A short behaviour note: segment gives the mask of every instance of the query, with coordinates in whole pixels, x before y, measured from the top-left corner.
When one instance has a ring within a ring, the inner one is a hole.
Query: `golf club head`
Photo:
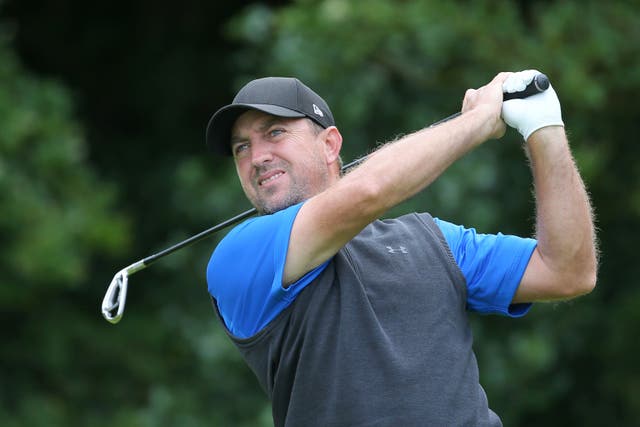
[[[111,323],[114,324],[118,323],[122,318],[125,306],[127,292],[128,278],[128,274],[127,267],[116,274],[110,284],[104,297],[102,304],[102,313],[104,318]]]

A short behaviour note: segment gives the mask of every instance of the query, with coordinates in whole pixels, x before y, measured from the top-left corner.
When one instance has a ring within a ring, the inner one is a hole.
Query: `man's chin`
[[[261,214],[266,215],[275,213],[279,211],[287,208],[291,206],[296,203],[289,203],[291,204],[286,204],[268,205],[260,207],[257,207],[258,212]]]
[[[298,203],[302,201],[297,198],[286,198],[288,199],[277,201],[263,201],[262,203],[255,205],[259,213],[265,215],[272,214],[285,209]]]

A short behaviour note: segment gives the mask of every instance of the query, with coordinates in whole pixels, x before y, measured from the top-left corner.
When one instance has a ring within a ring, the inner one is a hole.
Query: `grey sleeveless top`
[[[327,427],[336,426],[362,427],[387,426],[502,426],[500,419],[489,409],[485,393],[480,384],[477,364],[472,348],[472,336],[466,313],[466,283],[439,229],[428,214],[410,214],[399,218],[373,222],[336,254],[324,271],[298,295],[297,299],[266,327],[253,337],[242,339],[229,335],[256,376],[272,402],[275,426]]]

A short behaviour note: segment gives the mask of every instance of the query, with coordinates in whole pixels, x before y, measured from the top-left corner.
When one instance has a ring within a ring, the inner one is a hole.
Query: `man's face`
[[[323,140],[323,132],[317,133],[309,119],[301,118],[284,118],[274,116],[250,109],[236,120],[231,133],[231,148],[233,153],[240,182],[247,197],[260,213],[273,213],[307,199],[327,188],[331,183],[333,178],[328,165]]]

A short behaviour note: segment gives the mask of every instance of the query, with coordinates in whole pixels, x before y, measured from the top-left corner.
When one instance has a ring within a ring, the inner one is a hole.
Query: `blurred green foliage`
[[[33,0],[0,4],[0,60],[0,213],[3,341],[0,372],[0,418],[6,426],[109,425],[138,426],[270,426],[269,404],[214,318],[206,292],[204,271],[209,254],[221,235],[170,257],[131,278],[125,318],[116,328],[101,320],[98,307],[111,277],[120,268],[248,208],[230,161],[210,157],[203,146],[204,127],[211,113],[229,101],[246,80],[266,75],[293,75],[308,83],[328,101],[345,139],[343,158],[347,162],[398,136],[420,128],[458,110],[465,90],[486,83],[497,71],[536,68],[547,74],[559,96],[574,155],[592,196],[599,228],[602,257],[599,285],[593,294],[568,303],[539,304],[523,319],[473,316],[475,346],[488,399],[507,425],[634,426],[640,418],[640,372],[634,356],[640,351],[640,292],[635,282],[635,239],[640,237],[640,168],[636,167],[640,122],[640,5],[636,2],[559,1],[311,0],[239,3],[232,7],[186,1],[179,11],[138,0],[127,10],[66,0],[59,5]],[[389,216],[416,209],[487,232],[534,233],[530,174],[518,133],[510,130],[502,140],[489,142],[456,163],[428,189],[390,212]]]
[[[40,80],[28,75],[18,64],[13,54],[7,48],[5,39],[0,44],[0,208],[0,229],[4,237],[0,259],[3,272],[0,303],[5,310],[27,308],[38,295],[36,287],[49,288],[54,285],[60,290],[74,287],[87,273],[87,261],[92,255],[119,250],[127,241],[126,218],[114,209],[116,189],[101,182],[86,160],[84,137],[73,115],[70,97],[62,86],[52,81]]]

